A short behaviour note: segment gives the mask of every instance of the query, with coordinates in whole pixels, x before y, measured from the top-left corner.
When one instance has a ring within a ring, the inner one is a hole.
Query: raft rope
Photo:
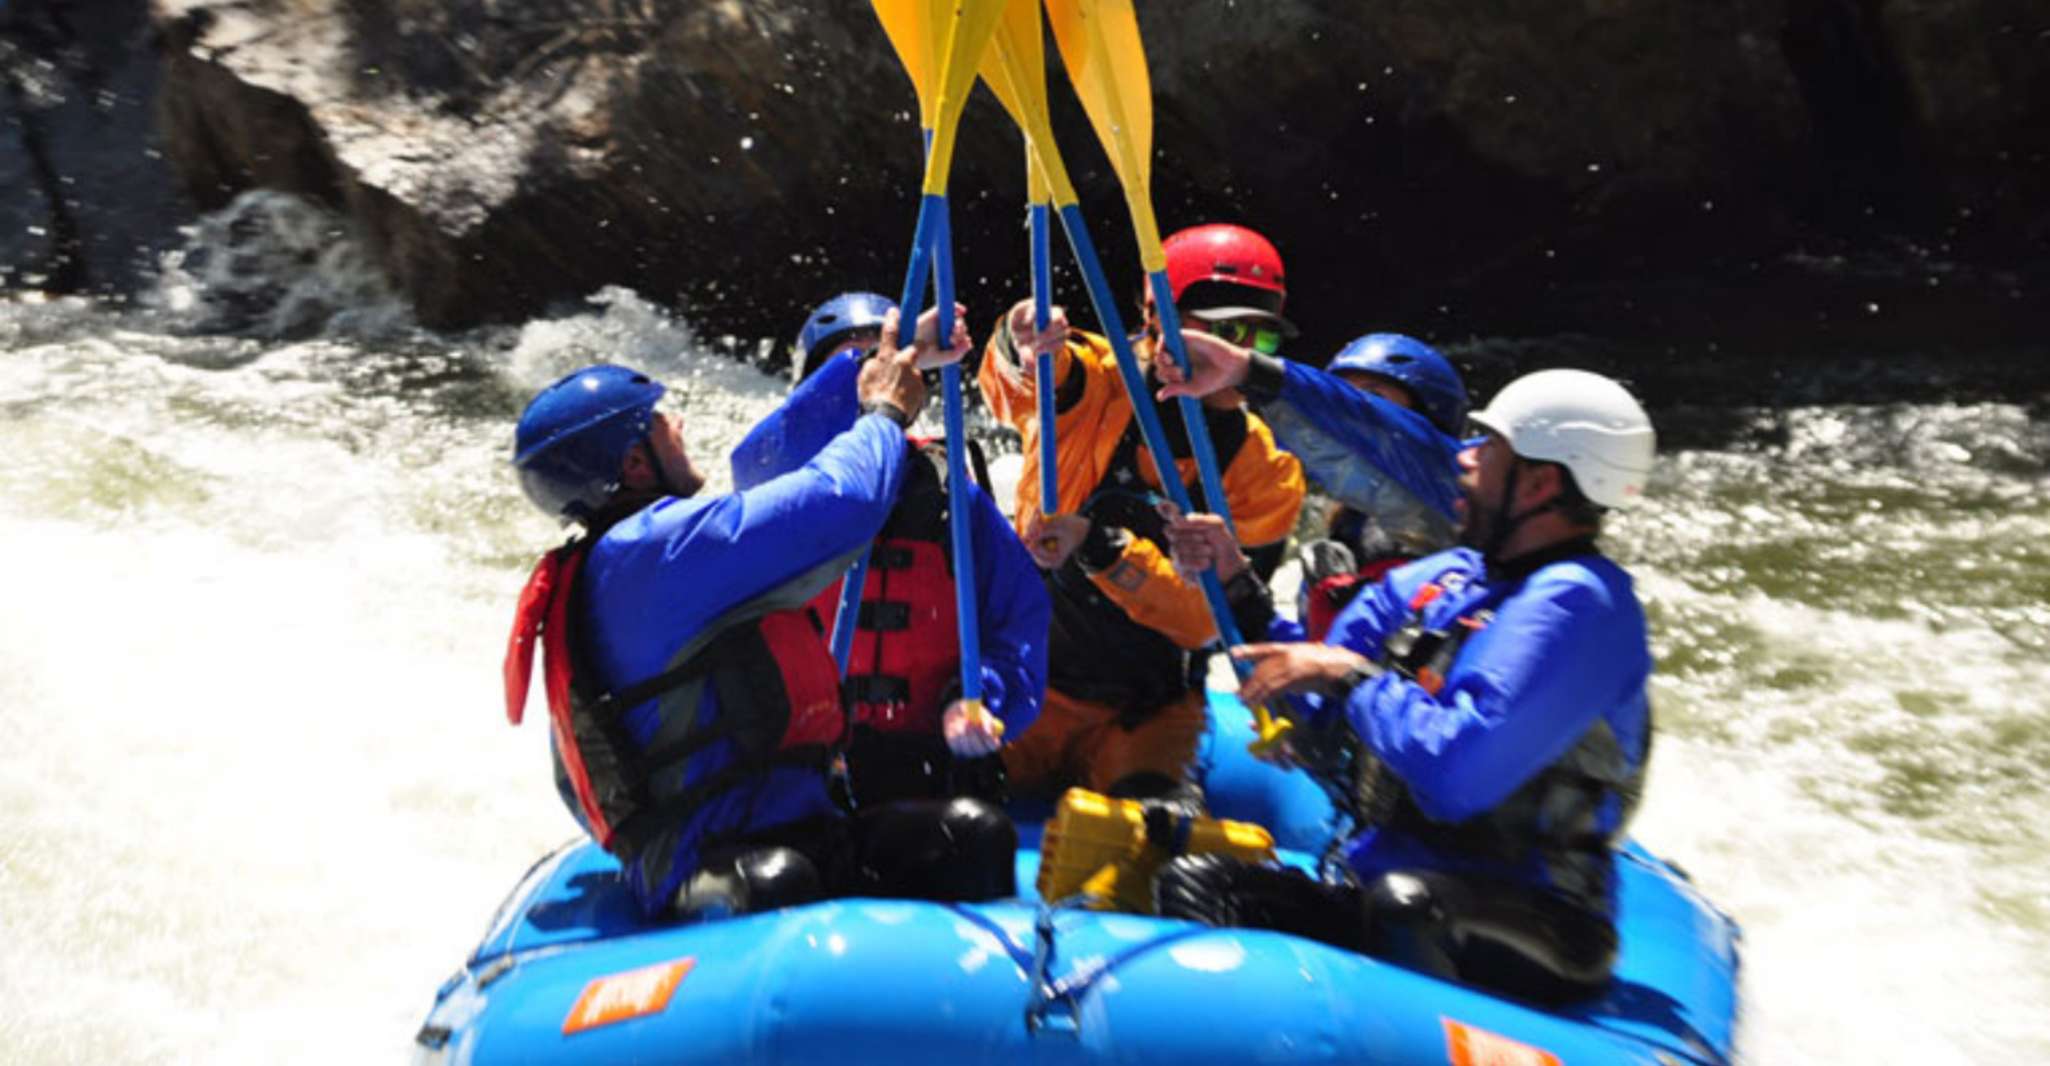
[[[1034,945],[1029,949],[1012,937],[1007,929],[982,912],[957,904],[950,909],[994,937],[1028,980],[1030,991],[1023,1018],[1028,1034],[1048,1030],[1072,1035],[1079,1032],[1078,1010],[1081,1001],[1100,980],[1139,955],[1214,931],[1204,925],[1192,925],[1129,947],[1119,953],[1084,964],[1072,973],[1054,980],[1050,973],[1058,955],[1056,919],[1062,911],[1076,911],[1100,901],[1094,894],[1082,893],[1051,903],[1040,903],[1034,918]]]

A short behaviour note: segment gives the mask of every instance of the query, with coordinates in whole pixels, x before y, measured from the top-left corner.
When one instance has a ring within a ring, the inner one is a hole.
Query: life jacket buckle
[[[865,600],[859,605],[858,628],[876,632],[890,632],[908,629],[911,623],[911,604],[901,601]]]
[[[871,567],[880,570],[901,570],[908,569],[914,564],[914,552],[908,547],[897,545],[876,545],[871,552]]]

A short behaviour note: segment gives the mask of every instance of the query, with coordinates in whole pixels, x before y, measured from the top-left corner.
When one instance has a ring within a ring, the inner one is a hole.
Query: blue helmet
[[[804,324],[797,338],[795,377],[800,381],[815,371],[823,360],[825,351],[844,340],[849,334],[862,329],[880,329],[887,312],[897,308],[895,302],[882,295],[868,292],[847,292],[828,300],[813,311]]]
[[[1462,431],[1469,400],[1459,373],[1436,349],[1412,337],[1396,333],[1372,333],[1356,339],[1340,350],[1327,367],[1330,372],[1361,371],[1391,379],[1407,388],[1415,398],[1420,414],[1443,432],[1456,436]]]
[[[657,401],[666,389],[642,373],[617,365],[597,364],[566,376],[541,391],[526,407],[517,425],[513,461],[526,496],[545,513],[562,521],[588,521],[618,488],[627,451],[649,433]]]

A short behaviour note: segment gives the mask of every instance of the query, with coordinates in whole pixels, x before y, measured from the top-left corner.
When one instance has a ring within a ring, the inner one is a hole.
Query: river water
[[[208,222],[151,298],[117,308],[62,301],[0,303],[0,531],[13,567],[0,635],[0,1054],[9,1063],[361,1063],[401,1059],[439,981],[457,966],[503,894],[536,856],[576,831],[548,787],[544,728],[506,726],[497,673],[512,601],[535,555],[560,535],[522,500],[504,465],[513,417],[532,389],[601,357],[643,366],[684,394],[688,443],[719,490],[725,452],[781,395],[782,382],[731,360],[676,315],[622,289],[528,324],[450,336],[416,330],[319,215],[265,200]],[[2050,464],[2050,431],[2022,405],[1926,403],[1678,413],[1721,426],[1713,445],[1666,451],[1643,509],[1615,523],[1612,549],[1638,576],[1652,615],[1660,735],[1638,837],[1682,866],[1745,927],[1743,1057],[1754,1064],[2050,1062]]]

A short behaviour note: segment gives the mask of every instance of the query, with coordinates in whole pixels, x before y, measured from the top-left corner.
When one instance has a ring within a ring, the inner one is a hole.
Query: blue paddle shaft
[[[1235,532],[1222,485],[1221,475],[1200,399],[1184,396],[1178,400],[1203,489],[1212,512],[1223,518],[1228,529]],[[1192,367],[1181,332],[1178,311],[1173,302],[1172,286],[1163,269],[1149,275],[1155,311],[1159,319],[1164,346],[1186,378],[1191,375]]]
[[[963,700],[979,704],[982,698],[979,632],[971,518],[967,496],[966,437],[963,392],[959,364],[950,363],[942,369],[943,415],[948,474],[949,530],[953,552],[955,592]],[[936,341],[943,350],[949,346],[954,325],[955,293],[948,205],[944,197],[928,196],[934,220],[931,254],[935,285]]]
[[[844,575],[831,636],[831,650],[842,679],[847,675],[851,652],[851,646],[865,584],[866,574],[870,560],[870,549],[865,547]]]
[[[954,582],[961,665],[962,699],[980,703],[982,690],[975,568],[971,536],[971,521],[967,494],[968,476],[965,461],[964,405],[959,364],[950,364],[942,369],[943,407],[947,445],[949,528],[954,560]]]
[[[959,366],[951,363],[942,369],[943,414],[947,456],[950,540],[952,547],[963,700],[980,701],[982,693],[976,587],[967,492],[964,409]],[[899,339],[914,335],[927,280],[933,282],[938,344],[945,347],[952,334],[955,299],[948,206],[944,196],[926,195],[922,199],[900,302]],[[834,652],[845,673],[842,628],[847,630],[844,643],[851,649],[852,614],[858,614],[858,596],[851,610],[844,591],[834,630]],[[866,553],[856,566],[865,570]]]
[[[1116,302],[1077,204],[1061,207],[1060,216],[1093,305],[1111,346],[1144,441],[1166,493],[1184,514],[1192,512],[1194,507],[1180,477],[1161,422],[1116,307]],[[1214,568],[1197,575],[1221,639],[1226,647],[1243,643]],[[1214,473],[1215,464],[1205,426],[1198,451],[1196,438],[1190,441],[1201,460],[1206,455]],[[1206,481],[1206,493],[1221,511],[1224,500],[1220,481],[1214,489]],[[1193,418],[1184,407],[1185,422],[1191,427],[1204,426],[1199,407]],[[1243,676],[1249,669],[1235,660],[1233,665]]]
[[[1060,514],[1057,465],[1054,365],[1054,353],[1048,350],[1036,352],[1036,393],[1039,416],[1041,503],[1042,515]],[[1028,214],[1030,228],[1035,330],[1043,335],[1051,320],[1051,282],[1049,218],[1048,205],[1036,203],[1030,206]]]
[[[944,198],[928,196],[922,198],[909,259],[903,296],[899,303],[899,344],[907,343],[906,338],[915,335],[916,319],[922,308],[921,297],[931,272],[937,213],[944,211]],[[830,646],[842,676],[846,676],[869,560],[869,550],[865,548],[847,572],[834,620]],[[928,148],[931,132],[926,132]]]

